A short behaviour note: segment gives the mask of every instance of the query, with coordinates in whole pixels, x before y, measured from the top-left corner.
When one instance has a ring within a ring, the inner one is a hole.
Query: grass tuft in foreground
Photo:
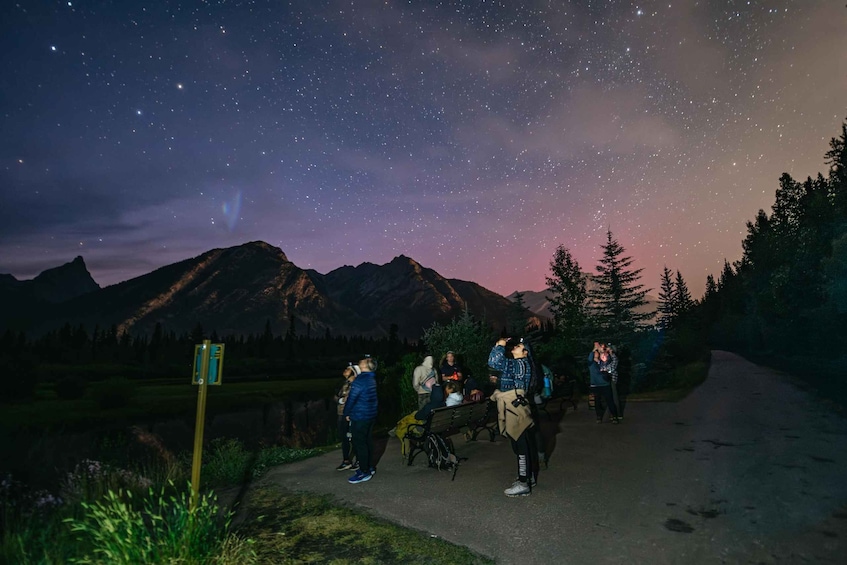
[[[177,490],[172,484],[155,491],[152,487],[141,500],[135,500],[130,491],[109,491],[97,503],[82,502],[83,517],[65,519],[70,528],[87,552],[71,561],[78,563],[106,563],[113,564],[158,563],[213,563],[236,562],[249,563],[253,557],[249,542],[227,538],[231,515],[221,517],[214,495],[200,495],[196,508],[191,508],[191,488]]]
[[[248,513],[243,524],[238,530],[239,535],[255,540],[254,548],[260,563],[271,563],[390,564],[484,564],[493,562],[464,548],[430,536],[389,523],[348,507],[336,505],[326,496],[287,493],[268,487],[254,490],[245,505]]]

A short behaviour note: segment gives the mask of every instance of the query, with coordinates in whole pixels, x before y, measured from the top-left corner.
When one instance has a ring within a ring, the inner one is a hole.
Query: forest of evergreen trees
[[[292,321],[285,335],[273,335],[269,321],[263,333],[256,335],[218,336],[216,332],[207,332],[199,325],[191,332],[178,335],[157,324],[152,335],[119,334],[116,325],[106,330],[95,328],[90,332],[83,326],[73,327],[69,324],[36,338],[29,338],[25,333],[8,331],[0,337],[0,383],[3,393],[0,397],[5,400],[16,400],[30,397],[39,382],[54,382],[69,378],[80,381],[98,381],[119,376],[139,379],[162,378],[189,381],[193,359],[194,346],[206,339],[226,345],[225,378],[297,378],[306,374],[318,377],[338,376],[349,361],[356,362],[365,352],[394,363],[413,346],[399,339],[393,324],[388,338],[379,339],[360,337],[333,336],[328,332],[321,336],[300,334]]]
[[[733,264],[726,262],[718,278],[709,276],[704,298],[696,310],[701,326],[707,329],[710,346],[741,352],[757,361],[803,375],[834,393],[844,394],[847,390],[847,380],[844,376],[847,365],[847,350],[844,345],[847,334],[847,123],[842,123],[840,137],[832,138],[825,159],[828,172],[799,182],[786,173],[781,176],[770,215],[762,210],[748,223],[742,258]]]

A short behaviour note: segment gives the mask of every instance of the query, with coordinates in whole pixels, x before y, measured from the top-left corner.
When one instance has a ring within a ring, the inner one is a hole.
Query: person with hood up
[[[437,382],[437,374],[434,368],[434,361],[432,356],[426,356],[421,364],[414,369],[412,384],[418,395],[418,408],[420,409],[428,404],[433,387]]]

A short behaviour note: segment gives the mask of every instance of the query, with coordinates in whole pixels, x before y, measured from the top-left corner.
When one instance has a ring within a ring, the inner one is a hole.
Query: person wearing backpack
[[[530,403],[537,384],[537,377],[529,351],[523,341],[513,338],[500,338],[491,350],[488,362],[489,367],[500,372],[498,386],[490,398],[497,402],[499,426],[501,434],[510,438],[513,450],[517,458],[518,468],[518,479],[503,493],[510,497],[530,496],[538,464],[538,454],[534,431],[535,424],[531,412]]]

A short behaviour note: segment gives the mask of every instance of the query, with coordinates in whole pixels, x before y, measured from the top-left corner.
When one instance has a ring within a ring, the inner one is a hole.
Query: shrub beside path
[[[272,469],[258,484],[331,495],[389,520],[465,546],[502,563],[798,563],[843,563],[847,548],[847,421],[826,404],[800,388],[791,378],[753,364],[734,354],[715,350],[707,381],[679,403],[629,403],[622,425],[598,424],[584,402],[549,426],[556,431],[549,465],[530,497],[512,499],[501,494],[517,474],[509,442],[455,438],[458,454],[466,457],[453,483],[449,474],[427,468],[421,455],[411,468],[402,464],[398,440],[388,440],[374,480],[354,486],[346,482],[348,473],[333,470],[341,458],[337,452]]]

